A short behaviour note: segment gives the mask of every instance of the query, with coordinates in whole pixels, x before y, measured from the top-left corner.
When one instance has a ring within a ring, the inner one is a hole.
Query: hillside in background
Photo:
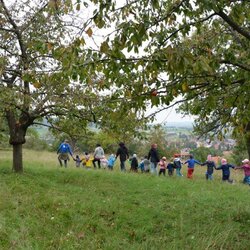
[[[168,128],[169,127],[176,128],[174,127],[179,128],[185,128],[192,129],[193,127],[193,123],[192,121],[188,122],[190,121],[185,121],[181,122],[182,121],[178,122],[167,122],[163,125]]]

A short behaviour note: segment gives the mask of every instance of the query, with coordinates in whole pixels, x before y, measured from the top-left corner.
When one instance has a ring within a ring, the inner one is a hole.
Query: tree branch
[[[235,22],[227,15],[222,11],[224,10],[220,10],[220,11],[216,13],[219,16],[231,27],[235,30],[240,34],[249,40],[250,40],[250,32],[248,32],[248,31],[244,29]]]

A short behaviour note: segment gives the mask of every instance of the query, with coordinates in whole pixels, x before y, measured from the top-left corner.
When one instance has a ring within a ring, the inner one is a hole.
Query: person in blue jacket
[[[201,165],[201,163],[193,158],[193,155],[190,155],[190,158],[183,164],[188,164],[188,167],[187,178],[192,179],[194,170],[195,164],[197,164]]]
[[[114,154],[111,154],[108,159],[108,168],[109,170],[113,170],[113,169],[115,162],[116,158],[115,158]]]
[[[228,164],[226,159],[221,159],[221,164],[220,166],[215,169],[218,170],[222,170],[222,181],[227,181],[231,183],[233,182],[230,178],[230,168],[234,168],[233,169],[236,167],[230,164]]]
[[[71,147],[70,146],[67,139],[65,139],[64,142],[61,143],[57,151],[58,157],[59,162],[61,167],[63,166],[63,162],[64,162],[64,166],[66,169],[67,165],[67,161],[68,162],[70,158],[69,157],[69,153],[73,159],[74,159]]]

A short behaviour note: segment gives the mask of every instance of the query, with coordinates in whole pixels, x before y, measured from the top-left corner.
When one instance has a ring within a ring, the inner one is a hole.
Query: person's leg
[[[164,176],[166,176],[166,170],[164,168],[163,171],[162,171]]]
[[[222,181],[229,181],[229,175],[223,175],[222,177]]]
[[[151,164],[150,167],[150,172],[153,174],[157,175],[157,165],[156,167],[157,164],[153,162],[149,163]]]
[[[208,174],[208,180],[213,180],[213,175],[212,174]]]
[[[193,175],[192,177],[193,174],[193,170],[195,169],[191,168],[188,168],[187,178],[192,179]]]
[[[126,171],[125,165],[125,161],[120,161],[120,165],[121,171]]]
[[[170,172],[170,176],[173,176],[174,174],[174,169],[171,169]]]
[[[246,184],[250,185],[250,176],[245,176],[245,184]]]
[[[58,159],[59,163],[62,168],[63,163],[62,165],[62,159],[61,161],[60,156],[59,154]]]
[[[92,160],[94,168],[96,169],[96,164],[95,163],[97,160],[95,157],[93,161]]]
[[[101,164],[100,159],[97,159],[98,166],[99,170],[101,168]]]
[[[64,167],[67,168],[67,160],[64,160]]]
[[[250,184],[250,176],[244,176],[243,183],[246,184]]]
[[[183,176],[180,171],[182,169],[180,168],[176,168],[176,175],[179,176]]]

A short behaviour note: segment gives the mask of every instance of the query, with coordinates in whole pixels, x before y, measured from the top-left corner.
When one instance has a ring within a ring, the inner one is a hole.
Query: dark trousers
[[[169,176],[173,176],[173,169],[168,169],[168,174]]]
[[[95,161],[96,162],[97,160],[99,170],[101,168],[100,159],[94,158],[93,163],[95,169],[96,167]]]
[[[166,170],[164,169],[160,169],[159,172],[159,177],[162,173],[165,177],[165,174]]]
[[[229,181],[227,182],[231,183],[234,181],[230,179],[230,175],[223,175],[222,177],[222,181]]]

